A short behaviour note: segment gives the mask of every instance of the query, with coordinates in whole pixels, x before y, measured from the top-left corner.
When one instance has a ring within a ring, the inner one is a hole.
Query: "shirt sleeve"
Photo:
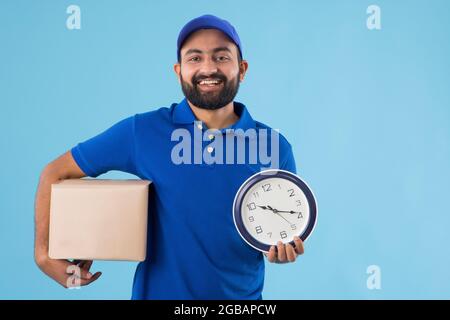
[[[135,163],[135,115],[120,121],[101,133],[83,142],[79,143],[71,149],[72,155],[78,165],[87,176],[96,177],[111,170],[117,170],[137,175]]]

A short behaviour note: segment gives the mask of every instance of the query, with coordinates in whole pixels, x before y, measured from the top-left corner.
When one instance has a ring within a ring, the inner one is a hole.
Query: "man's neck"
[[[200,108],[194,105],[188,101],[189,104],[193,112],[197,119],[201,121],[210,129],[221,129],[226,128],[232,125],[238,121],[239,117],[235,114],[234,109],[234,103],[232,102],[221,108],[215,110],[211,110]]]

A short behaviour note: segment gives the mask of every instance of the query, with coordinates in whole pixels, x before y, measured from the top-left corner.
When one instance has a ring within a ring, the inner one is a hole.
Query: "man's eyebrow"
[[[231,50],[227,47],[218,47],[214,49],[213,50],[214,53],[221,51],[226,51],[231,53]]]
[[[186,51],[185,55],[188,55],[194,53],[200,53],[201,55],[202,51],[198,49],[190,49]]]
[[[226,51],[231,53],[231,50],[227,47],[217,47],[212,50],[214,54],[220,51]],[[185,55],[188,55],[194,53],[198,53],[200,54],[204,52],[198,49],[193,48],[186,51]]]

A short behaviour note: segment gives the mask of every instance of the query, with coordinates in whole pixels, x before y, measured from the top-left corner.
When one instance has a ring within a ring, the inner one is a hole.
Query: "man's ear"
[[[242,60],[240,63],[239,68],[239,75],[240,81],[241,83],[244,79],[246,73],[248,69],[248,62],[246,60]]]
[[[175,65],[174,63],[174,72],[175,72],[178,79],[178,82],[181,83],[180,75],[181,73],[181,67],[180,63],[176,63]]]

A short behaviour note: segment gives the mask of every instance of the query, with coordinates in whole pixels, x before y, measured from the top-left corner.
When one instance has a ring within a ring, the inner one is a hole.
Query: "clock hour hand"
[[[275,213],[279,212],[278,211],[277,209],[271,208],[273,207],[266,205],[268,206],[259,206],[259,205],[257,206],[265,210],[269,210]]]

